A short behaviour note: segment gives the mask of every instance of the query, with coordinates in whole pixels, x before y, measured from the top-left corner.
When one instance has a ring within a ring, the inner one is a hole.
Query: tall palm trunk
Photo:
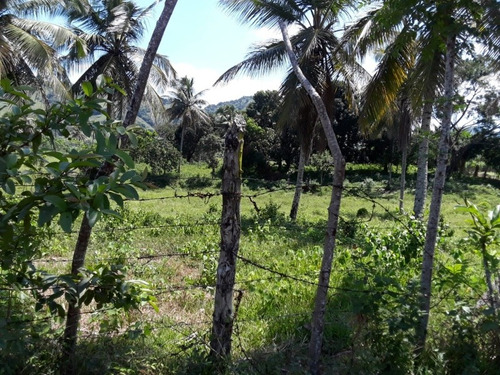
[[[158,49],[165,30],[176,4],[177,0],[165,1],[164,8],[158,20],[147,49],[139,72],[135,89],[126,116],[124,123],[125,126],[131,125],[135,120],[137,116],[153,61]],[[73,374],[74,352],[77,340],[77,335],[80,313],[79,308],[74,304],[70,304],[68,308],[66,327],[63,340],[64,346],[64,359],[66,363],[61,372],[68,375]],[[78,274],[78,269],[84,266],[84,262],[92,230],[85,215],[81,225],[73,257],[72,272],[73,276]],[[112,164],[105,162],[96,176],[105,175],[109,176],[113,172]]]
[[[136,87],[129,103],[123,124],[126,126],[133,124],[137,117],[145,90],[148,78],[156,55],[160,44],[163,38],[164,33],[168,24],[177,2],[177,0],[165,0],[165,4],[156,25],[150,40],[140,69],[136,79]]]
[[[409,100],[407,96],[403,96],[400,105],[400,112],[398,129],[399,137],[399,147],[401,151],[402,155],[401,163],[400,186],[399,209],[400,213],[404,213],[404,202],[406,182],[407,161],[408,149],[410,141],[411,135],[411,129],[412,117],[410,109]]]
[[[178,164],[177,173],[180,174],[182,161],[183,155],[183,147],[185,131],[186,127],[183,125],[182,124],[181,131],[181,135],[179,151],[180,151],[179,159]]]
[[[303,179],[305,167],[309,158],[311,152],[312,144],[312,137],[311,140],[306,141],[301,143],[300,149],[299,162],[297,170],[297,177],[295,191],[291,209],[290,216],[291,220],[296,220],[302,192],[303,188]]]
[[[406,143],[402,148],[401,174],[400,177],[400,185],[399,206],[399,212],[402,213],[404,212],[404,200],[405,194],[406,180],[407,160],[408,146]]]
[[[441,204],[446,176],[446,169],[449,156],[449,149],[451,122],[453,111],[454,79],[455,45],[456,37],[454,33],[450,33],[447,38],[446,45],[446,64],[444,88],[445,103],[441,128],[441,134],[438,149],[438,155],[428,222],[424,248],[420,287],[421,299],[421,315],[416,335],[417,352],[421,353],[425,347],[430,310],[432,273],[433,267]]]
[[[327,299],[332,264],[334,253],[343,185],[345,173],[345,162],[328,114],[326,107],[320,96],[305,76],[299,66],[291,44],[285,24],[281,20],[279,24],[283,37],[288,55],[295,74],[310,97],[318,113],[328,144],[330,150],[334,159],[335,172],[334,173],[332,193],[328,213],[327,231],[325,236],[324,249],[312,321],[311,337],[309,349],[310,361],[310,369],[312,374],[319,374],[319,368],[324,327],[324,316],[326,311]]]
[[[420,135],[421,139],[419,145],[417,168],[417,173],[415,197],[413,210],[416,217],[422,219],[427,192],[428,177],[428,164],[429,142],[429,136],[431,119],[433,106],[433,102],[431,100],[427,100],[424,105],[423,109],[421,130],[420,131]]]

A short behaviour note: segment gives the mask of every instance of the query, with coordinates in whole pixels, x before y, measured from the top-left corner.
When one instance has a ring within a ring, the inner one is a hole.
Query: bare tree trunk
[[[400,177],[400,186],[399,207],[399,212],[402,213],[404,212],[404,201],[405,191],[406,181],[407,159],[408,145],[404,145],[402,152],[401,172]]]
[[[164,33],[166,27],[176,4],[178,0],[166,0],[164,8],[153,33],[138,74],[136,86],[123,124],[125,127],[134,123],[137,116],[153,61]],[[80,313],[79,309],[73,304],[70,304],[68,308],[66,327],[63,340],[63,352],[65,364],[61,372],[68,375],[73,374],[74,359],[73,358],[77,340],[77,335]],[[83,267],[92,229],[85,215],[82,222],[77,240],[73,257],[72,274],[77,276],[79,268]],[[111,174],[113,170],[111,163],[105,162],[97,173],[97,177]]]
[[[63,366],[61,370],[61,374],[70,375],[75,373],[75,367],[74,355],[77,339],[77,335],[80,317],[80,308],[74,303],[70,303],[68,307],[66,324],[63,339]],[[88,217],[84,215],[81,225],[77,242],[75,246],[72,262],[71,274],[76,277],[79,273],[79,269],[84,266],[88,245],[92,228],[89,224]]]
[[[241,115],[236,115],[232,125],[226,135],[223,168],[222,191],[223,203],[221,224],[220,228],[221,238],[220,253],[218,265],[211,342],[212,354],[221,371],[231,352],[231,345],[234,316],[233,295],[235,280],[237,255],[239,248],[241,224],[240,219],[241,181],[240,160],[239,156],[243,141],[243,133],[247,124]]]
[[[308,145],[301,144],[300,151],[299,162],[297,172],[297,177],[295,191],[291,209],[290,216],[291,220],[295,221],[297,217],[301,196],[303,188],[303,179],[305,167],[310,154],[311,153],[312,139]]]
[[[333,260],[336,238],[345,170],[345,161],[329,118],[325,105],[318,93],[304,75],[298,64],[297,59],[293,51],[292,47],[285,24],[280,21],[279,25],[282,33],[287,52],[295,74],[310,97],[318,113],[328,144],[329,148],[334,160],[335,167],[332,192],[328,213],[327,231],[325,236],[324,249],[312,321],[311,338],[309,347],[310,363],[310,370],[312,374],[319,374],[322,343],[324,328],[324,317],[326,309],[331,269]]]
[[[162,12],[158,20],[150,40],[142,62],[140,70],[136,79],[136,86],[132,97],[129,103],[123,124],[124,128],[133,124],[137,117],[145,90],[148,77],[166,28],[168,24],[177,2],[177,0],[165,0],[165,4]]]
[[[454,34],[450,34],[447,39],[446,44],[445,96],[445,104],[443,114],[444,115],[441,127],[441,134],[439,143],[437,165],[434,179],[433,190],[424,248],[420,287],[421,299],[421,315],[417,329],[416,336],[417,353],[421,353],[425,347],[430,310],[431,294],[431,286],[434,257],[441,205],[446,175],[446,168],[449,156],[449,150],[451,122],[453,111],[454,81],[455,43],[456,38]]]
[[[428,163],[429,141],[429,137],[431,118],[432,114],[433,102],[429,100],[424,104],[420,134],[421,139],[419,145],[417,168],[417,173],[415,197],[413,210],[416,217],[422,219],[427,192],[428,176]]]

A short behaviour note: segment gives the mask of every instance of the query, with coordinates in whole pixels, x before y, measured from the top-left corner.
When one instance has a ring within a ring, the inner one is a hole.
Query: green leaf
[[[46,195],[48,196],[44,196],[43,198],[45,201],[50,203],[56,207],[61,211],[65,211],[67,209],[67,205],[65,201],[65,200],[58,196],[54,195]]]
[[[120,177],[120,182],[124,183],[126,181],[137,175],[136,171],[134,170],[130,170],[126,172]]]
[[[110,205],[108,197],[104,194],[100,193],[97,193],[94,198],[93,202],[92,203],[92,207],[97,210],[99,210],[108,209]]]
[[[53,218],[58,212],[57,208],[54,206],[42,206],[40,209],[38,220],[38,226],[42,226],[50,222]]]
[[[14,179],[8,178],[2,187],[7,194],[14,195],[16,190],[16,187],[14,181],[12,180]]]
[[[77,168],[88,167],[92,168],[95,167],[99,167],[101,163],[96,160],[82,160],[80,161],[75,161],[69,164],[69,168]]]
[[[95,137],[97,144],[97,153],[102,155],[106,149],[106,139],[100,130],[95,132]]]
[[[108,138],[108,150],[113,153],[116,151],[118,142],[115,134],[111,133]]]
[[[119,207],[123,208],[123,199],[121,195],[111,192],[108,193],[111,199],[117,203]]]
[[[71,233],[73,221],[73,217],[71,213],[67,211],[60,214],[59,223],[59,224],[63,230],[67,233]]]
[[[124,162],[126,166],[130,168],[134,168],[134,162],[130,155],[127,153],[121,150],[116,150],[116,155]]]
[[[92,96],[94,90],[93,89],[93,84],[87,81],[82,83],[82,89],[85,95],[89,97]]]
[[[114,190],[118,192],[127,198],[132,199],[139,199],[139,196],[137,192],[132,186],[128,185],[123,185],[125,186],[119,186],[114,189]]]
[[[81,194],[77,186],[70,182],[66,182],[65,184],[66,186],[70,191],[75,198],[79,199],[81,198]]]
[[[93,209],[94,208],[89,208],[89,212],[88,210],[87,215],[89,222],[89,224],[92,228],[98,220],[100,216],[100,212]]]
[[[18,155],[13,153],[5,156],[4,158],[6,165],[7,169],[12,168],[17,163],[18,159]]]

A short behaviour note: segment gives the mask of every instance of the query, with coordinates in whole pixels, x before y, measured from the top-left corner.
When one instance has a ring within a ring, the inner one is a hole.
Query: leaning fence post
[[[240,212],[241,190],[241,159],[243,144],[243,134],[245,130],[246,122],[242,115],[237,114],[225,136],[225,146],[223,168],[222,186],[221,190],[223,202],[222,215],[220,227],[221,238],[220,251],[217,274],[211,343],[212,356],[215,362],[220,364],[225,362],[230,355],[231,349],[231,340],[234,318],[233,294],[236,270],[236,262],[240,239]]]

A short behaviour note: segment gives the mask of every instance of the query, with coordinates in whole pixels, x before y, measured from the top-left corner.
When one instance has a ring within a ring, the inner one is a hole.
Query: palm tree
[[[135,86],[140,65],[145,56],[145,50],[136,46],[145,31],[145,22],[148,18],[155,3],[145,8],[138,7],[132,1],[116,0],[68,0],[63,13],[70,21],[78,35],[87,43],[88,53],[84,60],[75,55],[76,49],[72,48],[65,58],[66,63],[71,70],[77,70],[83,66],[88,65],[72,87],[73,92],[79,92],[82,82],[89,81],[95,83],[99,76],[103,74],[111,78],[124,91],[116,90],[114,94],[108,98],[112,104],[108,108],[109,115],[118,119],[122,119],[127,105],[127,97],[131,97]],[[163,113],[163,104],[160,93],[167,89],[175,76],[175,72],[166,56],[155,54],[152,67],[144,94],[144,100],[152,111],[155,119]]]
[[[373,41],[386,41],[389,34],[397,34],[391,46],[397,50],[388,58],[399,58],[404,55],[398,52],[413,44],[414,39],[417,43],[420,60],[409,74],[395,66],[386,70],[390,74],[401,70],[402,74],[392,74],[393,80],[388,75],[381,81],[385,84],[378,86],[379,94],[375,99],[371,112],[373,118],[379,118],[394,102],[402,85],[408,80],[408,86],[417,88],[417,100],[423,107],[423,119],[427,131],[432,110],[432,105],[441,84],[444,88],[443,116],[441,124],[437,163],[424,247],[420,288],[421,296],[421,315],[417,329],[416,343],[418,353],[424,349],[430,310],[432,272],[442,196],[446,174],[446,167],[449,156],[449,137],[453,112],[454,84],[454,71],[455,61],[460,54],[458,50],[457,37],[481,39],[492,55],[498,57],[500,49],[500,31],[498,6],[497,2],[488,0],[477,3],[467,3],[450,1],[433,4],[417,0],[402,0],[394,2],[384,3],[377,12],[380,22],[375,22],[375,32],[361,44],[361,51]],[[358,28],[354,33],[363,34],[363,28]],[[429,145],[421,145],[420,151],[425,150]],[[443,59],[443,50],[446,54]]]
[[[302,85],[316,111],[313,126],[319,116],[329,148],[334,160],[335,168],[331,199],[328,211],[328,218],[324,249],[313,314],[310,347],[311,372],[315,374],[319,372],[319,368],[330,275],[334,252],[345,169],[345,162],[330,121],[331,114],[329,110],[334,109],[331,92],[337,83],[342,82],[346,93],[352,93],[350,84],[355,73],[365,72],[339,48],[340,44],[335,34],[334,26],[339,21],[339,15],[351,5],[351,1],[322,1],[306,0],[302,1],[242,0],[224,0],[220,2],[234,13],[239,14],[243,21],[259,25],[275,26],[279,24],[283,37],[283,41],[272,41],[249,55],[247,59],[226,72],[218,81],[228,80],[241,71],[253,74],[261,74],[286,63],[287,55],[292,65],[292,69],[284,84],[286,98],[286,92],[298,94],[297,89]],[[292,38],[288,37],[286,24],[292,24],[299,27],[298,33]]]
[[[354,78],[364,78],[366,72],[340,48],[340,42],[336,34],[341,15],[354,3],[348,0],[332,1],[316,1],[312,0],[279,2],[268,0],[255,1],[249,0],[221,0],[221,4],[231,12],[239,15],[242,21],[260,26],[276,26],[278,19],[295,24],[300,29],[291,39],[294,50],[298,56],[299,64],[303,72],[313,86],[324,99],[330,98],[326,105],[331,117],[334,112],[334,96],[330,94],[338,87],[342,87],[348,97],[353,98]],[[284,99],[284,115],[290,114],[287,120],[291,125],[296,127],[301,141],[301,149],[295,194],[290,215],[292,219],[296,218],[302,187],[303,170],[310,153],[312,136],[318,117],[316,110],[293,71],[290,70],[280,89]],[[246,73],[253,77],[287,65],[285,44],[283,40],[272,40],[265,44],[259,46],[249,53],[246,59],[228,70],[215,83],[227,82],[239,74]],[[297,111],[305,111],[297,117]],[[305,120],[299,123],[297,118]],[[280,123],[285,122],[282,116]],[[294,111],[288,110],[294,106]]]
[[[145,57],[140,67],[136,84],[123,124],[126,127],[134,123],[137,116],[147,83],[147,79],[153,65],[153,61],[158,49],[169,21],[178,0],[166,1],[163,10],[157,23],[145,53]],[[80,308],[71,303],[68,307],[67,317],[63,340],[63,348],[65,361],[61,370],[62,374],[71,374],[75,373],[74,362],[73,358],[76,344],[80,315]],[[71,271],[73,275],[77,275],[80,268],[84,266],[85,259],[92,230],[88,217],[84,215],[80,228],[78,237],[73,255],[72,267]],[[110,165],[104,164],[99,172],[111,174],[113,169]]]
[[[45,88],[49,87],[57,96],[68,96],[69,81],[58,60],[58,49],[63,49],[68,47],[70,43],[75,46],[75,51],[81,58],[85,51],[84,42],[68,28],[48,22],[30,19],[35,16],[56,13],[60,8],[60,1],[54,0],[34,0],[28,1],[8,0],[0,2],[0,78],[10,78],[18,85],[25,84],[35,86],[43,93]]]
[[[285,45],[294,73],[306,91],[316,109],[326,137],[329,148],[334,160],[334,173],[331,200],[328,209],[328,213],[327,230],[325,238],[324,249],[316,294],[311,327],[311,337],[309,345],[310,365],[311,374],[316,375],[320,373],[320,365],[323,336],[325,323],[324,319],[328,298],[329,284],[334,253],[342,193],[345,174],[345,162],[338,142],[330,120],[330,116],[327,110],[324,100],[306,77],[300,67],[292,46],[285,23],[279,19],[279,24]]]
[[[170,102],[167,108],[167,115],[173,122],[178,122],[181,130],[180,149],[180,155],[178,167],[178,174],[180,172],[185,131],[201,124],[208,124],[211,120],[209,115],[201,108],[208,103],[202,98],[203,92],[195,93],[194,88],[194,80],[187,77],[187,76],[180,79],[176,84],[176,89],[169,94]]]
[[[304,171],[309,159],[312,150],[312,146],[317,119],[317,113],[310,99],[305,91],[298,87],[296,91],[288,93],[284,98],[281,113],[278,124],[283,127],[287,126],[296,130],[297,132],[300,144],[299,153],[299,160],[297,168],[297,176],[295,190],[289,217],[293,220],[296,220],[298,212],[303,185]]]
[[[396,128],[402,157],[402,164],[406,164],[407,147],[412,128],[413,117],[420,115],[422,123],[419,136],[418,168],[414,208],[415,216],[421,217],[425,203],[427,187],[427,165],[431,116],[435,99],[442,88],[444,77],[444,55],[436,40],[435,23],[431,22],[419,25],[417,30],[410,20],[421,11],[416,1],[406,7],[412,11],[400,13],[390,11],[387,6],[382,5],[372,10],[350,27],[344,36],[344,41],[349,41],[348,50],[363,57],[370,51],[384,49],[378,68],[365,90],[360,118],[360,126],[365,134],[372,134],[382,130],[380,126],[383,121],[394,125],[394,121],[386,121],[392,117],[397,116],[396,123],[402,126]],[[402,211],[405,183],[405,165],[402,165],[400,192],[400,211]],[[410,121],[404,121],[404,113],[413,115]],[[400,111],[402,102],[406,104],[406,110]],[[405,1],[400,2],[401,9]]]

